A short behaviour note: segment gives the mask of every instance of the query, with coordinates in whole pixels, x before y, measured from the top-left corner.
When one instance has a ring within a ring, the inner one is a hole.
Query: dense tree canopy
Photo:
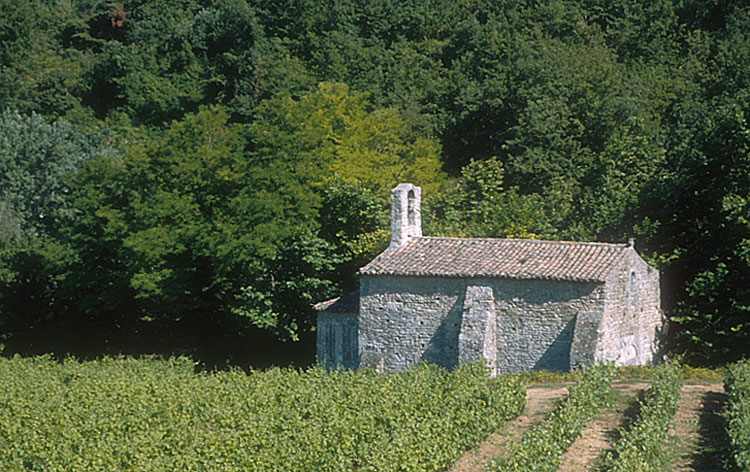
[[[664,307],[673,321],[675,348],[696,362],[712,363],[740,357],[750,337],[746,277],[750,272],[749,133],[750,105],[750,8],[740,1],[657,0],[430,1],[195,0],[0,0],[0,340],[9,351],[63,350],[85,354],[122,350],[215,352],[218,359],[255,361],[276,340],[308,340],[312,329],[311,304],[356,287],[356,268],[383,248],[387,238],[387,190],[402,180],[423,186],[426,234],[615,241],[636,237],[638,249],[662,271]]]

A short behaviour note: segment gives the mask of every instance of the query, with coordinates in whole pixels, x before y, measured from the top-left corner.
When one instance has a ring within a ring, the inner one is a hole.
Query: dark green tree
[[[38,0],[2,0],[0,6],[0,109],[10,108],[25,114],[36,112],[55,119],[63,117],[70,120],[89,122],[93,119],[81,100],[87,89],[86,76],[91,69],[94,54],[86,37],[86,23],[94,13],[95,9],[90,2],[79,2],[57,3]]]
[[[254,279],[254,283],[243,288],[235,312],[252,320],[257,326],[273,331],[279,338],[296,340],[310,337],[310,330],[314,326],[315,316],[312,308],[313,304],[356,289],[358,284],[355,274],[358,269],[386,247],[389,235],[386,227],[388,222],[387,207],[384,200],[365,186],[356,182],[346,182],[336,177],[323,192],[319,218],[320,227],[317,231],[303,230],[281,242],[275,255],[264,260],[264,264]]]
[[[437,236],[494,237],[558,239],[557,228],[567,209],[560,207],[556,208],[537,194],[520,195],[517,188],[506,188],[504,181],[504,169],[500,160],[495,157],[480,161],[472,161],[462,169],[462,175],[446,193],[427,199],[425,215],[425,234]]]
[[[747,91],[740,91],[735,96],[717,99],[703,108],[694,109],[684,115],[686,119],[667,157],[666,173],[653,189],[653,213],[649,215],[659,222],[659,230],[653,242],[661,245],[659,249],[677,308],[672,316],[678,327],[678,345],[691,361],[708,363],[728,361],[743,357],[750,330],[747,300],[750,295],[745,282],[750,275],[750,211],[746,196],[750,190],[750,127],[750,96]]]

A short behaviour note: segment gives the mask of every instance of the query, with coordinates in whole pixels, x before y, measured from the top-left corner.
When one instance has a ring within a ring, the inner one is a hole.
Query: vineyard
[[[676,450],[682,433],[676,425],[696,423],[695,413],[683,419],[693,387],[705,392],[720,385],[714,378],[709,385],[682,385],[690,372],[673,362],[639,372],[600,366],[567,376],[551,376],[559,382],[549,388],[537,374],[506,376],[491,380],[482,366],[470,363],[450,372],[424,364],[403,373],[382,375],[367,371],[328,373],[319,368],[198,373],[191,359],[104,359],[87,362],[18,357],[0,360],[0,469],[7,471],[203,470],[208,471],[472,471],[479,472],[583,470],[614,471],[709,470],[730,470],[735,461],[743,472],[750,469],[750,363],[737,363],[726,369],[726,412],[713,415],[727,426],[714,429],[726,439],[727,450],[715,451],[712,468],[701,468],[690,450],[681,454],[693,458],[692,465],[682,466]],[[607,438],[608,444],[588,444],[590,459],[581,450],[581,438],[590,438],[598,425],[618,433]],[[483,460],[464,461],[493,440],[501,444]],[[541,391],[555,392],[544,402],[535,400]],[[571,456],[588,461],[586,467],[571,464]],[[612,411],[622,412],[628,421],[613,420]]]
[[[482,367],[471,363],[450,373],[437,367],[422,365],[402,374],[378,375],[371,372],[327,372],[317,368],[301,372],[281,368],[247,374],[240,371],[195,374],[193,362],[183,359],[166,361],[106,360],[82,363],[70,360],[59,364],[45,358],[0,360],[0,466],[0,470],[89,471],[139,470],[146,471],[204,470],[209,471],[395,471],[399,470],[428,471],[446,469],[461,453],[524,409],[524,387],[518,379],[490,380]]]

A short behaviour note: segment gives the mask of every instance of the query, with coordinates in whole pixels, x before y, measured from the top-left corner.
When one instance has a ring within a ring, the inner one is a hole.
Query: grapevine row
[[[726,415],[728,430],[732,451],[732,456],[738,468],[744,472],[750,472],[750,360],[745,360],[729,366],[725,386],[728,397],[728,405]]]
[[[631,428],[623,432],[613,452],[608,452],[604,458],[604,470],[614,472],[627,472],[631,471],[658,472],[665,469],[668,462],[663,445],[668,433],[669,425],[677,410],[682,384],[682,368],[677,362],[668,362],[659,366],[644,399],[640,404],[640,412],[638,418]]]
[[[615,369],[610,366],[596,366],[583,372],[569,396],[554,410],[546,421],[522,436],[520,440],[510,445],[508,454],[488,467],[488,472],[554,472],[559,468],[560,458],[579,435],[585,425],[605,403]]]

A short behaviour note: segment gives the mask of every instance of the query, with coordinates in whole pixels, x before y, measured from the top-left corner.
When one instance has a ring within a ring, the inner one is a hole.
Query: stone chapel
[[[424,237],[421,230],[420,187],[402,183],[391,191],[391,243],[387,249],[359,271],[360,290],[317,305],[317,360],[330,369],[368,367],[381,371],[403,370],[423,360],[449,368],[468,361],[483,358],[493,375],[531,370],[566,371],[609,360],[618,365],[640,365],[658,361],[665,322],[660,306],[659,274],[635,252],[632,244],[618,244],[511,239]]]

